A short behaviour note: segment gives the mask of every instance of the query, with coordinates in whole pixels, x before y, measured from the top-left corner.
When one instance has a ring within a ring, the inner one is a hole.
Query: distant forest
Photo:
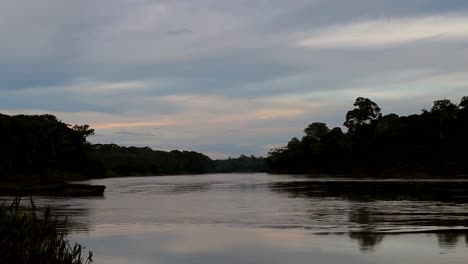
[[[399,116],[395,114],[382,115],[380,107],[370,99],[360,97],[355,100],[354,109],[347,112],[344,124],[348,131],[344,132],[338,127],[330,129],[326,124],[319,122],[311,123],[304,131],[305,135],[301,139],[293,138],[285,146],[271,150],[267,158],[269,170],[276,173],[306,173],[337,174],[363,176],[400,176],[421,174],[426,175],[431,174],[440,176],[451,175],[468,175],[468,96],[464,96],[458,105],[446,99],[435,101],[430,111],[423,109],[422,113],[406,116]]]
[[[221,160],[214,160],[203,154],[191,151],[164,151],[154,150],[148,147],[126,147],[113,144],[92,144],[87,141],[88,137],[94,134],[94,130],[87,125],[69,125],[48,114],[42,115],[18,115],[12,116],[0,114],[0,180],[65,180],[123,176],[192,174],[240,172],[259,172],[313,174],[366,175],[372,176],[430,174],[439,175],[468,175],[468,97],[463,97],[460,103],[455,104],[448,100],[436,100],[430,110],[422,110],[422,113],[406,116],[399,116],[395,114],[382,115],[380,107],[370,99],[359,97],[354,104],[354,109],[348,111],[343,125],[347,128],[345,133],[339,126],[331,129],[324,123],[315,122],[306,127],[302,139],[293,138],[284,146],[270,151],[267,158],[241,155],[240,157]]]
[[[87,141],[88,137],[94,134],[94,130],[87,125],[76,125],[72,126],[62,122],[52,115],[18,115],[12,116],[0,114],[0,180],[13,181],[42,180],[46,181],[84,179],[89,178],[124,176],[196,174],[222,172],[240,172],[265,171],[265,159],[254,157],[241,156],[237,158],[222,160],[213,160],[203,154],[191,151],[182,151],[174,150],[169,152],[154,150],[148,147],[126,147],[113,144],[92,144]]]

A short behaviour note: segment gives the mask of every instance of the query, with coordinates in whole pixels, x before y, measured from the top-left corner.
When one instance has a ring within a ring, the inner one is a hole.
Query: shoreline
[[[25,184],[8,182],[9,183],[0,183],[0,196],[29,196],[33,195],[48,196],[77,197],[90,196],[103,196],[106,186],[102,185],[95,185],[76,183],[59,182],[51,183],[29,183]]]

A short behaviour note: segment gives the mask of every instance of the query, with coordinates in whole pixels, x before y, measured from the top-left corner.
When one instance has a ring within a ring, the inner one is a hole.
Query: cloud
[[[177,29],[168,30],[167,33],[167,34],[172,35],[182,35],[192,33],[193,31],[187,28],[179,28]]]
[[[116,143],[126,145],[149,146],[155,148],[168,150],[175,149],[187,149],[202,151],[217,157],[236,156],[240,154],[248,154],[265,155],[266,149],[262,146],[276,144],[288,139],[291,134],[301,132],[304,123],[291,120],[309,118],[306,115],[326,109],[321,103],[310,100],[293,97],[265,97],[246,100],[242,98],[231,98],[219,96],[172,95],[170,96],[148,97],[143,100],[139,100],[139,106],[128,112],[124,113],[78,112],[58,112],[34,109],[14,110],[0,110],[0,112],[10,114],[23,113],[42,113],[49,112],[56,115],[66,123],[75,124],[75,123],[88,124],[96,130],[96,136],[89,139],[96,143]],[[163,113],[154,110],[160,105],[172,105],[178,111]]]
[[[161,120],[163,121],[143,122],[125,122],[111,123],[107,122],[101,123],[97,123],[93,125],[94,128],[103,130],[106,129],[125,128],[146,127],[157,127],[168,126],[177,124],[177,122],[168,120]]]
[[[468,67],[467,13],[468,2],[461,0],[446,1],[430,0],[396,1],[378,0],[297,0],[291,1],[275,0],[261,1],[177,0],[114,0],[112,5],[102,1],[43,0],[39,2],[19,0],[0,0],[0,106],[3,113],[52,113],[69,123],[89,124],[96,129],[95,142],[154,147],[164,149],[199,149],[218,157],[256,154],[265,155],[270,147],[284,144],[293,136],[302,137],[302,129],[315,120],[339,126],[357,96],[371,97],[387,112],[394,111],[400,114],[417,112],[435,99],[445,97],[458,100],[466,88]]]
[[[468,24],[468,17],[459,15],[453,16],[433,16],[413,18],[392,18],[373,20],[330,27],[321,29],[311,37],[299,42],[299,46],[314,48],[353,47],[368,47],[401,44],[426,39],[455,40],[461,38],[468,39],[468,31],[465,29]]]

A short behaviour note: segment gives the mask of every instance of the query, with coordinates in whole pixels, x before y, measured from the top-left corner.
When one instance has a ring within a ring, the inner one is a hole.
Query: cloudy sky
[[[357,96],[369,97],[380,105],[384,113],[406,114],[419,112],[424,107],[429,108],[434,99],[448,98],[458,102],[462,95],[468,95],[468,1],[464,0],[254,0],[107,0],[72,0],[0,0],[0,112],[8,114],[29,113],[53,113],[66,123],[90,124],[96,131],[93,142],[143,146],[166,150],[183,149],[200,151],[217,158],[245,154],[266,155],[269,149],[287,142],[292,136],[301,136],[301,130],[313,121],[321,121],[338,127]]]

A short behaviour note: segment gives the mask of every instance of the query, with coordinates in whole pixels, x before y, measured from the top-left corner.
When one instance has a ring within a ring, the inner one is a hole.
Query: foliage
[[[311,124],[306,128],[304,130],[305,136],[308,137],[312,137],[318,139],[320,139],[329,132],[331,131],[325,123],[317,122],[315,122]]]
[[[390,114],[382,116],[380,108],[376,103],[366,98],[359,97],[354,104],[355,108],[347,113],[345,125],[349,130],[345,133],[337,127],[324,134],[317,136],[312,128],[324,123],[312,123],[305,131],[306,135],[300,140],[294,137],[286,146],[271,150],[267,159],[270,170],[279,173],[318,173],[349,174],[372,173],[376,175],[406,172],[410,173],[457,174],[468,174],[467,150],[468,144],[468,97],[464,97],[458,105],[446,99],[436,101],[430,111],[424,110],[420,115],[401,116]]]
[[[148,175],[198,174],[215,172],[215,165],[213,160],[203,154],[191,151],[182,151],[174,150],[169,152],[154,150],[148,147],[125,147],[112,144],[97,144],[93,145],[87,142],[87,138],[95,133],[88,125],[69,125],[59,120],[54,115],[24,115],[10,116],[0,114],[0,170],[0,181],[8,181],[39,184],[43,182],[51,182],[97,177]]]
[[[20,206],[20,198],[16,198],[14,202],[8,207],[4,205],[0,206],[0,263],[9,264],[88,264],[92,262],[92,255],[91,251],[85,260],[82,256],[82,247],[78,244],[71,246],[69,241],[66,238],[66,231],[61,231],[66,229],[66,222],[57,219],[51,216],[50,208],[45,209],[43,217],[38,216],[32,199],[31,204],[32,208],[29,210]]]
[[[262,157],[260,157],[240,155],[238,158],[231,158],[219,160],[214,160],[215,168],[216,172],[222,173],[239,172],[266,172],[267,168],[266,159]]]
[[[348,128],[349,132],[353,132],[357,129],[365,124],[368,124],[381,118],[381,110],[376,103],[367,98],[358,97],[354,104],[355,108],[347,112],[346,116],[346,120],[343,125]]]
[[[196,174],[214,172],[215,170],[213,161],[208,157],[200,153],[189,151],[182,151],[174,150],[169,152],[154,150],[148,147],[125,147],[112,144],[97,144],[92,146],[90,155],[92,159],[102,164],[107,170],[105,176],[121,176],[144,175],[164,175],[187,174]]]
[[[12,178],[17,181],[19,176],[33,176],[42,180],[46,178],[49,179],[54,176],[62,177],[66,175],[70,176],[100,174],[99,164],[95,164],[87,156],[90,146],[86,141],[86,137],[93,134],[95,130],[89,129],[88,125],[80,126],[76,125],[73,127],[62,122],[52,115],[47,114],[43,115],[24,115],[10,116],[0,114],[0,179]]]

